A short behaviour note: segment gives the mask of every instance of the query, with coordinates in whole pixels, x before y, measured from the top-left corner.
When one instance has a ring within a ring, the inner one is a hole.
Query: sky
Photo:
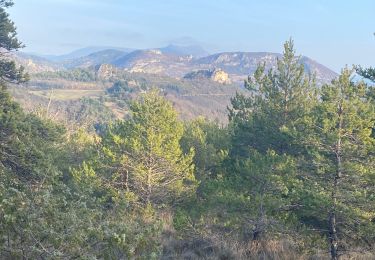
[[[80,48],[91,46],[108,46],[140,49],[162,47],[169,44],[188,45],[200,45],[211,53],[227,51],[244,51],[255,52],[260,51],[281,52],[283,43],[292,36],[298,54],[305,55],[321,63],[338,72],[346,65],[359,64],[366,66],[375,66],[375,0],[216,0],[15,0],[15,5],[8,10],[18,29],[19,37],[27,47],[22,51],[44,54],[64,54]]]

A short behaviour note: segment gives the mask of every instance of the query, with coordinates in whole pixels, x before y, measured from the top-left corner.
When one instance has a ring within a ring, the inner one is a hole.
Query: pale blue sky
[[[38,0],[15,0],[15,6],[10,9],[11,16],[18,28],[19,38],[28,46],[24,51],[48,54],[62,54],[85,46],[111,46],[135,48],[147,48],[160,47],[170,43],[199,44],[210,52],[229,51],[262,51],[281,52],[283,42],[290,37],[294,38],[298,53],[308,56],[337,71],[347,64],[375,65],[375,0],[209,0]]]

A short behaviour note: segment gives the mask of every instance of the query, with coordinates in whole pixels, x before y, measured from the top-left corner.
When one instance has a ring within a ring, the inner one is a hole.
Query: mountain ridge
[[[238,82],[242,82],[244,78],[253,73],[259,64],[264,63],[267,69],[275,68],[277,64],[277,60],[283,54],[271,52],[224,52],[216,53],[201,57],[190,54],[185,55],[181,55],[181,49],[173,47],[175,45],[170,45],[164,48],[136,50],[128,52],[116,49],[107,49],[94,52],[82,57],[69,59],[61,61],[52,61],[42,57],[20,53],[17,55],[19,63],[28,67],[31,73],[39,72],[45,70],[50,71],[67,69],[84,68],[94,67],[103,64],[110,64],[122,70],[130,72],[137,72],[153,74],[161,74],[176,78],[182,78],[187,74],[194,71],[220,69],[229,74],[230,81]],[[337,73],[316,61],[306,56],[300,56],[300,63],[304,65],[305,69],[308,74],[315,74],[318,82],[323,83],[329,82],[337,76]]]

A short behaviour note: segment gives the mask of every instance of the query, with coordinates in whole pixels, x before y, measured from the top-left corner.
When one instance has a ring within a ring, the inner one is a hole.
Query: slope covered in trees
[[[23,82],[28,76],[10,60],[0,60],[0,259],[326,259],[373,259],[375,255],[375,134],[375,106],[373,88],[362,81],[352,82],[352,70],[345,68],[337,79],[321,87],[316,86],[313,75],[308,77],[295,54],[293,40],[285,42],[283,56],[278,59],[276,68],[266,71],[263,63],[245,83],[246,92],[233,97],[228,114],[230,124],[223,126],[202,118],[191,121],[181,121],[172,105],[156,89],[148,90],[137,98],[125,100],[130,109],[126,118],[94,126],[89,123],[72,129],[61,123],[51,120],[47,113],[25,113],[8,93],[7,84]],[[0,45],[9,52],[22,46],[16,38],[15,28],[5,12],[12,1],[0,1]],[[370,69],[360,73],[372,80]],[[124,90],[123,85],[118,85],[113,91]]]

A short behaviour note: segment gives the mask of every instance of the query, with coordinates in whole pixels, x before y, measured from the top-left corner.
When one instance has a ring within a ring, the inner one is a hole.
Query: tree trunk
[[[331,258],[332,260],[336,260],[339,259],[338,252],[338,240],[336,226],[336,215],[334,211],[331,211],[329,218],[329,232],[330,250]]]
[[[263,202],[264,187],[262,187],[261,194],[261,198],[259,208],[257,224],[256,222],[255,227],[253,230],[253,235],[252,239],[253,241],[257,241],[260,240],[263,235],[265,231],[265,212]]]
[[[334,178],[331,196],[332,204],[329,216],[329,238],[330,248],[331,260],[335,260],[339,259],[338,248],[338,242],[339,244],[337,233],[336,211],[337,203],[337,192],[340,179],[342,176],[342,151],[341,142],[343,118],[342,117],[343,109],[341,103],[338,110],[339,123],[338,121],[338,138],[335,149],[336,157],[336,173]]]

